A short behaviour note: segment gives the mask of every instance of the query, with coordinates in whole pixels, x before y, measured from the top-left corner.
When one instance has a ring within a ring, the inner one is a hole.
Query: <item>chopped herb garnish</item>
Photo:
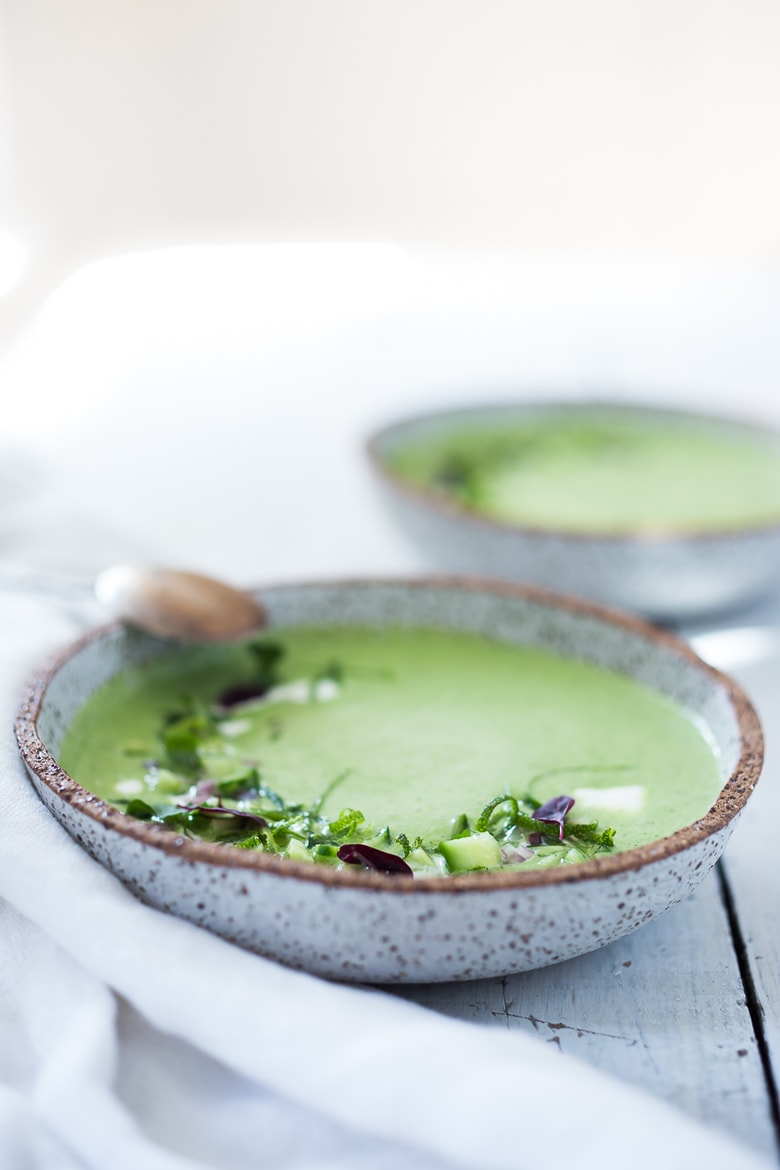
[[[510,830],[518,820],[519,808],[517,799],[510,795],[506,794],[495,798],[486,805],[475,824],[474,833],[480,833],[488,830],[495,811],[502,805],[508,805],[509,807],[506,817],[507,826]]]
[[[256,834],[252,835],[234,843],[234,848],[247,849],[257,849],[264,848],[266,843],[265,839]]]
[[[280,682],[279,665],[285,653],[283,645],[276,641],[265,639],[251,642],[247,646],[254,668],[252,678],[223,689],[217,699],[218,706],[225,709],[262,697]]]
[[[354,834],[365,819],[362,813],[358,810],[347,808],[340,813],[339,817],[334,820],[329,822],[329,831],[331,835],[337,838],[342,838]]]
[[[532,790],[538,782],[555,776],[570,775],[585,773],[624,772],[633,770],[632,765],[623,764],[613,765],[600,765],[573,765],[558,767],[538,772],[530,778],[527,784],[523,802],[532,805],[534,809],[541,807],[542,802],[538,801],[532,794]]]
[[[142,800],[138,799],[133,799],[128,802],[125,810],[129,815],[142,820],[150,820],[154,818],[156,814],[154,808]]]
[[[266,639],[248,645],[255,675],[222,692],[215,707],[187,698],[164,718],[159,734],[160,757],[145,760],[144,782],[131,777],[123,780],[127,797],[144,787],[150,798],[118,800],[128,814],[185,834],[231,847],[335,866],[352,865],[387,874],[439,873],[497,869],[507,865],[551,865],[583,859],[614,848],[615,829],[569,820],[575,798],[559,794],[542,803],[532,795],[532,788],[544,778],[587,771],[626,771],[629,765],[562,767],[532,775],[522,796],[506,790],[490,799],[473,821],[463,812],[453,818],[448,839],[426,841],[395,826],[371,826],[360,809],[344,806],[336,815],[325,807],[351,770],[340,772],[310,805],[289,801],[265,782],[266,760],[242,758],[243,719],[225,715],[225,709],[248,697],[260,697],[280,684],[279,668],[285,652],[280,643]],[[296,681],[293,687],[304,694],[293,702],[317,702],[338,697],[345,673],[343,664],[331,660],[309,679]],[[272,739],[281,726],[273,715],[269,724]],[[132,744],[132,748],[147,755],[143,745]]]
[[[170,717],[162,730],[161,737],[165,756],[164,763],[173,771],[179,771],[189,775],[197,775],[201,769],[199,750],[205,740],[215,733],[216,725],[212,716],[203,710]]]
[[[247,811],[219,805],[210,805],[205,804],[182,804],[178,806],[187,812],[196,813],[208,817],[216,817],[220,819],[231,818],[241,821],[252,822],[264,827],[268,824],[264,817]]]
[[[401,833],[396,836],[395,841],[402,849],[405,860],[410,854],[423,848],[424,843],[422,837],[418,836],[410,843],[408,836],[404,833]]]
[[[446,454],[433,473],[432,479],[436,485],[449,489],[457,489],[462,491],[468,488],[469,482],[474,469],[473,464],[466,456],[456,452],[451,452]]]

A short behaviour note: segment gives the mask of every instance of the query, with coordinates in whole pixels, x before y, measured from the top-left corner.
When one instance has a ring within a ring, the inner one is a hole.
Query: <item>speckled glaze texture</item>
[[[488,977],[537,968],[601,947],[657,916],[692,892],[717,860],[758,778],[764,751],[760,726],[750,703],[731,681],[703,664],[680,642],[637,621],[581,603],[532,590],[481,581],[434,579],[428,581],[337,583],[270,588],[258,592],[273,628],[312,624],[427,625],[482,633],[511,643],[537,645],[621,671],[683,703],[707,726],[719,749],[724,787],[715,805],[696,823],[651,845],[552,870],[499,872],[416,879],[326,868],[193,840],[126,816],[77,785],[57,764],[57,753],[70,719],[92,692],[126,664],[171,652],[169,644],[115,626],[99,630],[84,638],[30,683],[15,726],[22,756],[41,799],[74,838],[146,903],[187,919],[253,951],[326,977],[359,982],[431,982]]]
[[[544,531],[482,517],[430,489],[408,483],[388,466],[388,457],[410,440],[437,434],[457,419],[479,422],[524,418],[558,409],[564,412],[571,403],[473,408],[408,419],[382,430],[368,444],[369,457],[377,475],[381,497],[395,524],[424,552],[434,570],[459,573],[476,573],[555,589],[657,619],[678,620],[724,612],[774,589],[780,569],[780,522],[710,533],[607,535]],[[620,410],[671,421],[698,418],[713,426],[758,433],[758,429],[738,422],[620,404]]]

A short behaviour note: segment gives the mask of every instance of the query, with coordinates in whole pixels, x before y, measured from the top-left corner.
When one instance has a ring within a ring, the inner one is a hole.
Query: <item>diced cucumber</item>
[[[338,855],[338,846],[325,844],[314,845],[311,851],[310,858],[316,862],[328,864],[338,864],[339,860]]]
[[[488,831],[464,837],[459,837],[439,843],[439,850],[444,858],[450,871],[454,873],[473,870],[493,868],[502,865],[501,849],[495,838]]]
[[[220,743],[212,750],[201,748],[199,754],[209,777],[219,781],[236,777],[247,772],[246,767],[242,767],[240,762],[233,755],[227,754],[230,750],[224,743]]]
[[[158,792],[164,792],[169,796],[178,796],[182,792],[186,792],[189,786],[189,781],[166,768],[158,768],[154,775],[154,788]]]
[[[534,863],[535,868],[543,868],[555,866],[561,863],[562,859],[562,852],[559,850],[554,853],[549,853],[541,856],[537,853],[537,859]]]
[[[291,837],[285,850],[285,856],[292,860],[309,862],[313,859],[311,852],[302,841],[295,837]]]
[[[377,848],[384,849],[393,844],[393,839],[388,826],[385,826],[365,843]]]
[[[468,818],[463,812],[456,817],[452,821],[450,829],[452,838],[458,838],[470,834],[470,828]]]
[[[413,867],[424,868],[438,868],[436,860],[431,855],[428,851],[421,847],[411,850],[406,859],[407,863]]]

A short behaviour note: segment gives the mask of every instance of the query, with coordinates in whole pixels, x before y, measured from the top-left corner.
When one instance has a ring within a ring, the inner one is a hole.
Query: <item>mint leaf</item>
[[[155,809],[143,800],[137,799],[132,799],[127,804],[125,810],[127,814],[142,820],[152,820],[156,815]]]
[[[353,834],[356,830],[365,820],[364,815],[358,810],[348,808],[341,811],[339,817],[334,820],[329,822],[328,829],[329,833],[335,837],[344,837]]]

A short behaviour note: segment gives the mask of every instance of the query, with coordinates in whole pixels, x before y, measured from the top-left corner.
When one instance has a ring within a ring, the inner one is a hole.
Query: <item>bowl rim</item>
[[[748,696],[734,680],[702,660],[690,646],[670,632],[619,610],[541,588],[476,577],[447,575],[428,575],[416,577],[377,577],[279,583],[252,590],[262,598],[271,593],[297,589],[399,587],[414,589],[445,588],[512,598],[615,625],[679,656],[725,691],[739,728],[740,757],[711,807],[698,820],[648,844],[559,867],[524,872],[519,869],[420,877],[373,873],[354,866],[337,869],[260,852],[231,849],[222,844],[183,837],[170,829],[129,816],[77,783],[60,765],[39,736],[37,722],[50,685],[62,668],[86,648],[124,628],[119,621],[94,628],[65,647],[31,677],[23,690],[14,725],[19,752],[29,772],[38,778],[55,797],[83,813],[104,828],[187,861],[241,872],[258,871],[284,879],[314,882],[323,887],[381,891],[392,894],[431,894],[438,897],[461,893],[538,889],[628,873],[682,852],[724,830],[743,809],[760,776],[763,763],[764,741],[760,720]]]
[[[632,544],[644,546],[744,539],[757,536],[780,534],[780,508],[776,519],[760,520],[725,528],[665,527],[661,525],[634,529],[612,530],[594,528],[588,531],[532,524],[487,515],[477,511],[430,485],[414,483],[404,478],[389,465],[382,449],[385,442],[396,434],[417,426],[476,416],[533,412],[558,412],[579,408],[671,419],[677,422],[704,423],[714,427],[733,430],[775,441],[780,452],[780,430],[756,420],[669,406],[657,406],[647,403],[604,398],[569,399],[561,397],[546,399],[507,399],[442,408],[400,417],[373,431],[364,442],[364,451],[373,470],[380,480],[414,504],[474,528],[485,528],[500,533],[546,540],[563,539],[581,544],[600,540],[611,545]]]

